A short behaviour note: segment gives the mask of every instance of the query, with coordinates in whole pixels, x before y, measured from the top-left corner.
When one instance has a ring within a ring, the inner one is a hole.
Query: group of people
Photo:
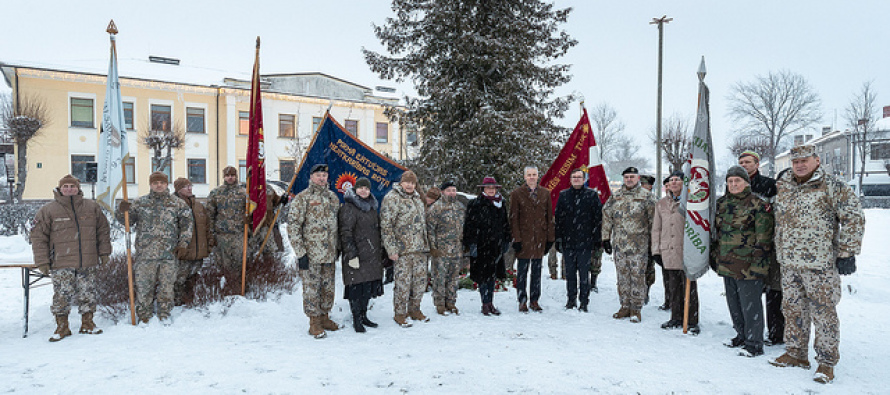
[[[501,315],[493,300],[496,280],[505,278],[510,254],[517,262],[516,296],[519,312],[540,312],[542,257],[549,252],[550,277],[556,279],[555,251],[562,253],[567,298],[565,308],[587,312],[604,253],[614,256],[620,305],[613,318],[640,323],[657,265],[661,266],[665,289],[664,310],[671,310],[671,318],[660,326],[666,330],[688,326],[694,335],[699,333],[697,287],[685,276],[683,258],[685,232],[684,173],[674,172],[662,182],[667,194],[659,201],[651,191],[654,179],[629,166],[622,174],[622,184],[603,205],[597,192],[585,186],[588,174],[580,168],[569,173],[571,187],[560,192],[554,205],[550,191],[540,185],[537,167],[524,168],[524,183],[505,197],[494,177],[484,177],[473,200],[460,200],[454,181],[448,181],[422,194],[416,174],[407,170],[379,203],[371,191],[371,182],[363,177],[345,191],[342,204],[329,184],[327,164],[311,167],[309,187],[292,198],[287,218],[289,238],[302,279],[303,309],[309,320],[309,334],[319,339],[341,327],[329,315],[334,304],[336,261],[340,260],[345,299],[349,300],[355,332],[379,326],[367,316],[370,299],[383,295],[384,267],[393,266],[393,320],[402,327],[429,320],[420,309],[429,281],[437,315],[460,314],[456,306],[458,274],[468,260],[470,277],[479,287],[483,315]],[[839,326],[836,309],[841,295],[840,275],[853,274],[864,230],[864,217],[858,197],[845,183],[823,170],[814,146],[805,144],[791,149],[792,166],[773,179],[759,174],[760,155],[746,150],[726,175],[726,193],[718,199],[711,234],[710,267],[723,277],[726,299],[736,336],[725,344],[750,357],[763,355],[765,314],[769,344],[785,344],[786,353],[769,363],[809,369],[808,343],[811,326],[815,324],[816,382],[831,383],[838,358]],[[182,178],[174,182],[175,194],[168,194],[166,175],[157,171],[150,176],[151,192],[130,203],[123,200],[115,214],[136,227],[137,316],[146,324],[152,316],[154,300],[160,322],[170,323],[170,311],[213,247],[219,263],[236,272],[240,267],[246,194],[233,167],[224,169],[224,184],[211,192],[205,205],[195,201],[189,180]],[[95,310],[94,268],[111,254],[108,223],[95,203],[84,199],[76,177],[62,177],[53,200],[39,211],[32,237],[35,263],[51,274],[55,291],[52,309],[58,325],[51,342],[71,335],[67,321],[70,299],[76,299],[83,317],[80,333],[101,333],[91,318]],[[760,298],[766,292],[766,315]]]

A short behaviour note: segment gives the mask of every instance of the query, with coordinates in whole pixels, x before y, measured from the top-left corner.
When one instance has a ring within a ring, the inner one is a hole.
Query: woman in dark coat
[[[485,177],[481,185],[481,193],[468,204],[462,240],[467,249],[470,260],[470,276],[478,285],[482,301],[482,313],[487,316],[492,314],[500,316],[500,312],[493,304],[493,296],[496,278],[506,279],[506,273],[503,255],[510,246],[511,234],[508,222],[507,209],[503,198],[499,191],[500,186],[493,177]]]
[[[340,238],[342,249],[342,276],[345,287],[344,298],[349,300],[353,319],[353,325],[356,332],[365,332],[364,326],[377,327],[376,323],[367,318],[368,300],[383,295],[382,275],[383,277],[381,239],[378,214],[378,202],[370,191],[370,181],[363,177],[357,181],[354,189],[348,189],[344,195],[344,203],[340,208],[338,217]]]

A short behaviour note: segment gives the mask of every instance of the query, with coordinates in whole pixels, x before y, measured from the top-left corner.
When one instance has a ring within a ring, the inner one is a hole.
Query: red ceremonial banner
[[[249,120],[249,139],[246,157],[247,173],[247,190],[249,202],[248,214],[252,215],[252,229],[255,233],[262,223],[267,211],[264,143],[264,139],[259,67],[259,37],[257,43],[257,51],[252,78]]]
[[[584,109],[582,116],[568,140],[551,166],[541,180],[541,185],[551,191],[551,199],[554,211],[558,200],[559,192],[570,187],[570,172],[576,168],[581,168],[588,176],[588,186],[596,191],[599,195],[602,204],[612,195],[607,178],[603,168],[596,145],[595,138],[591,128],[586,109]]]

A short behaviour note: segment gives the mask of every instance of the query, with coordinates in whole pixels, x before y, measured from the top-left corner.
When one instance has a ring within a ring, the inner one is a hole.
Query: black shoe
[[[590,287],[591,291],[595,292],[593,293],[598,293],[597,280],[598,275],[593,275],[592,277],[591,275]]]
[[[670,309],[670,307],[668,303],[666,301],[665,303],[657,308],[660,310],[665,311],[669,311]]]
[[[737,348],[742,347],[745,343],[745,342],[744,338],[737,336],[724,343],[725,346],[731,348]]]
[[[565,309],[569,310],[570,309],[574,309],[576,306],[576,301],[573,299],[566,302]]]
[[[378,326],[378,324],[368,319],[366,315],[363,315],[361,319],[361,323],[365,326],[373,328],[377,328]]]
[[[682,321],[676,320],[669,320],[661,325],[661,328],[666,330],[671,329],[681,328],[683,326]]]
[[[750,346],[745,346],[739,351],[738,355],[748,357],[754,357],[759,356],[764,354],[762,347],[758,348]]]
[[[588,312],[588,306],[586,303],[582,303],[579,308],[579,311],[586,313]]]
[[[644,301],[644,305],[648,305],[650,300],[648,293],[645,297]]]
[[[697,335],[696,336],[700,334],[700,327],[697,325],[691,327],[687,330],[693,335]]]
[[[782,340],[778,340],[768,339],[763,343],[767,346],[774,346],[783,345],[784,343],[784,341]]]

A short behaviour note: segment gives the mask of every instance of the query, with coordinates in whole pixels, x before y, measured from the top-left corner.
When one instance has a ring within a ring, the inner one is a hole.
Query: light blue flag
[[[102,126],[100,132],[98,154],[96,193],[96,201],[103,207],[113,212],[115,199],[119,191],[126,186],[126,180],[123,175],[123,166],[129,159],[129,151],[122,98],[118,73],[115,40],[115,33],[111,33],[111,52],[103,114]]]

